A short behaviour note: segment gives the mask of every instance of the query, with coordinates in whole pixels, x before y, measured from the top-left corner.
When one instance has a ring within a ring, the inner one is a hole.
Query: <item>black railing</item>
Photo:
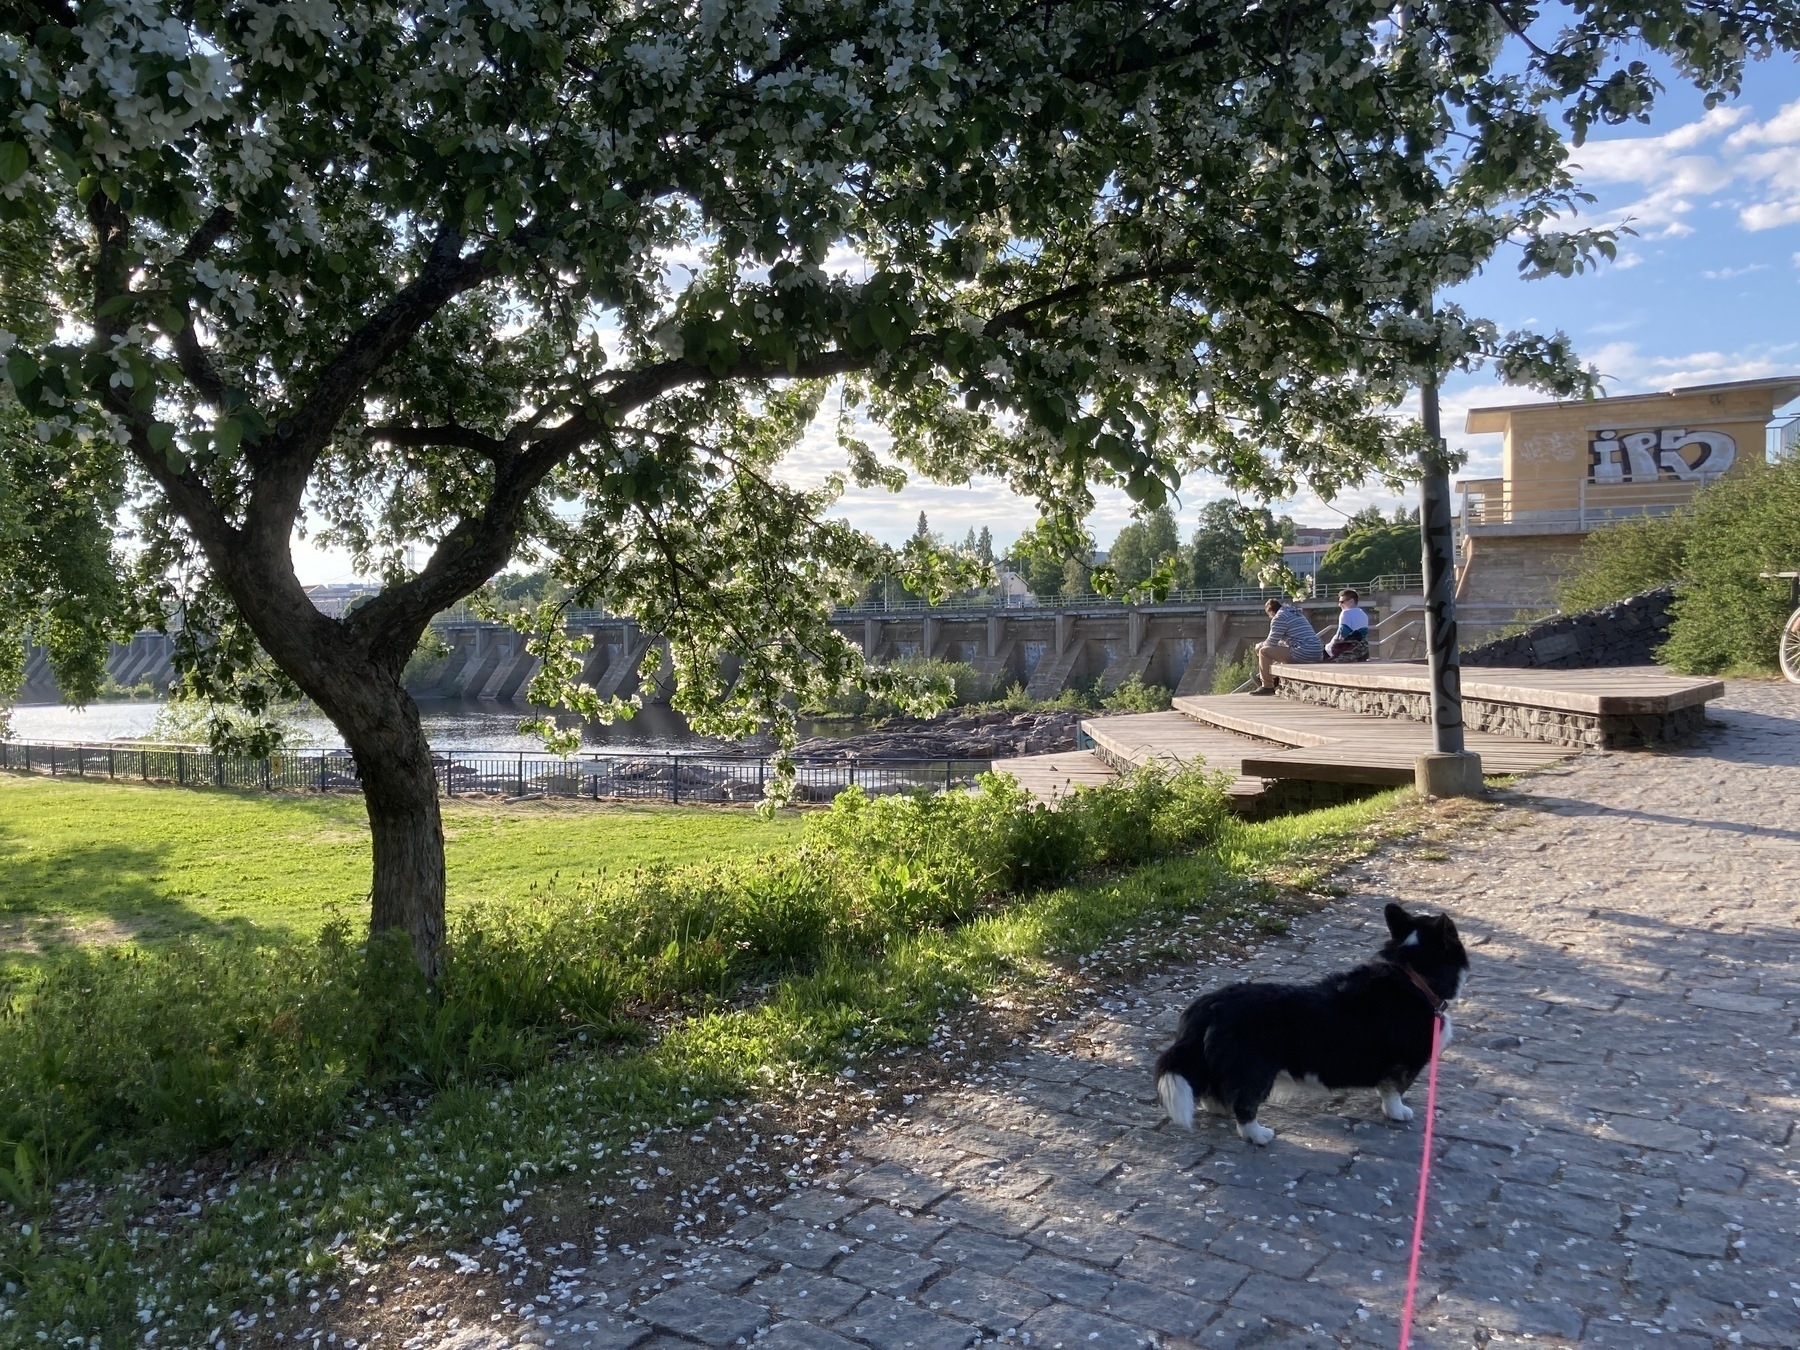
[[[433,753],[440,791],[448,796],[481,795],[518,799],[532,796],[712,803],[759,801],[776,770],[769,758],[648,752],[560,757],[513,752],[449,751]],[[284,752],[260,759],[219,755],[199,747],[138,744],[84,744],[0,741],[0,769],[58,776],[270,791],[360,792],[360,778],[353,754],[342,750]],[[824,802],[854,783],[872,794],[965,786],[991,767],[988,760],[796,759],[796,798]]]

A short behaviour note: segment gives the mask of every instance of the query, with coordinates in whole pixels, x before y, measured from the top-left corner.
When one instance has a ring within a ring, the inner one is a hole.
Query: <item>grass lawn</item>
[[[337,906],[356,917],[365,913],[370,861],[366,820],[360,798],[190,790],[0,774],[0,967],[72,941],[141,940],[249,929],[310,937]],[[522,897],[544,882],[657,862],[679,865],[769,852],[796,839],[801,825],[795,812],[768,821],[744,810],[541,802],[504,806],[456,799],[444,803],[450,903]]]
[[[38,1153],[21,1142],[0,1211],[0,1273],[8,1282],[0,1344],[93,1335],[106,1344],[136,1344],[148,1324],[167,1344],[250,1344],[259,1319],[310,1321],[325,1290],[348,1277],[461,1245],[501,1275],[482,1239],[502,1223],[590,1243],[594,1228],[628,1217],[623,1173],[648,1132],[700,1127],[726,1103],[823,1082],[878,1086],[890,1060],[923,1045],[952,1018],[1002,992],[1026,1008],[1053,991],[1080,955],[1133,962],[1217,932],[1239,941],[1285,927],[1279,887],[1318,888],[1332,866],[1416,825],[1391,792],[1343,806],[1255,823],[1226,819],[1210,847],[1130,867],[1091,868],[1071,883],[1011,893],[965,922],[890,933],[884,941],[831,947],[742,1000],[697,993],[652,1035],[617,1040],[563,1025],[558,1050],[506,1071],[479,1062],[347,1099],[328,1128],[274,1157],[206,1161],[203,1180],[174,1168],[136,1172],[131,1149],[73,1131],[77,1103],[107,1103],[115,1077],[77,1087],[65,1070],[33,1100],[71,1125],[43,1131]],[[356,802],[0,779],[0,900],[10,911],[115,924],[139,905],[169,933],[251,921],[299,933],[319,926],[330,898],[355,899],[365,855]],[[44,1056],[76,1042],[132,1068],[134,1015],[166,1009],[170,1025],[187,1026],[168,999],[196,998],[224,1018],[216,1046],[209,1023],[145,1079],[144,1110],[178,1092],[181,1112],[222,1109],[290,1064],[322,1093],[339,1061],[303,1053],[313,1037],[330,1050],[332,1031],[255,1001],[256,989],[288,988],[261,967],[184,984],[190,949],[172,947],[153,960],[69,961],[79,978],[120,980],[116,997],[69,985],[63,1020],[20,1021],[6,1063],[18,1083],[42,1081]],[[487,808],[455,803],[450,814],[452,893],[525,898],[552,878],[657,859],[708,861],[775,848],[795,838],[799,823],[695,809]],[[803,878],[770,864],[762,887],[737,898],[773,927],[804,911]],[[455,1037],[459,1004],[391,1024],[410,1037]],[[205,1189],[203,1206],[168,1211],[166,1184]],[[273,1056],[261,1079],[235,1048],[246,1037]],[[571,938],[555,957],[559,973],[594,956]],[[503,960],[509,920],[499,919],[482,960]],[[709,905],[732,902],[709,882],[693,894]],[[697,928],[683,949],[703,955],[712,939]],[[1103,790],[1122,808],[1141,784]],[[169,978],[145,984],[160,960]],[[306,998],[338,997],[321,983]],[[779,1165],[766,1182],[785,1189]],[[15,1110],[21,1138],[32,1122]]]

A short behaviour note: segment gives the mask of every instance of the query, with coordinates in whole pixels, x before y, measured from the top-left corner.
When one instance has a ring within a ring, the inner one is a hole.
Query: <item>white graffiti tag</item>
[[[1737,448],[1734,438],[1724,432],[1678,428],[1633,431],[1623,435],[1611,430],[1602,430],[1589,445],[1588,481],[1597,484],[1643,483],[1664,480],[1693,481],[1723,473],[1734,463]]]

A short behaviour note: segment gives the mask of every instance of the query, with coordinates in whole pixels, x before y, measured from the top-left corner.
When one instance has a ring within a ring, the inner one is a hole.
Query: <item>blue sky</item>
[[[1751,67],[1740,99],[1707,113],[1694,92],[1671,84],[1648,125],[1603,130],[1575,153],[1579,180],[1599,198],[1588,211],[1589,221],[1630,223],[1638,235],[1624,241],[1618,262],[1581,277],[1522,282],[1513,270],[1516,257],[1502,253],[1489,272],[1451,293],[1470,310],[1508,327],[1568,332],[1584,359],[1600,369],[1610,393],[1650,392],[1680,385],[1800,373],[1800,65],[1784,58]],[[1017,537],[1036,518],[1033,506],[992,481],[951,488],[915,479],[899,494],[873,489],[849,491],[834,512],[890,543],[910,535],[922,509],[939,532],[957,537],[986,525],[1002,545]],[[1443,392],[1444,427],[1452,445],[1467,452],[1469,477],[1499,472],[1499,436],[1468,437],[1461,429],[1469,407],[1535,399],[1533,391],[1507,389],[1488,373],[1448,381]],[[786,465],[791,479],[816,482],[843,464],[828,423],[821,423]],[[1330,524],[1371,501],[1389,508],[1400,500],[1374,490],[1345,494],[1329,505],[1308,496],[1282,505],[1302,523]],[[295,559],[304,583],[353,580],[347,558],[295,541]],[[1089,524],[1102,548],[1131,517],[1122,493],[1104,496]],[[1202,504],[1223,494],[1218,483],[1196,478],[1182,485],[1180,512],[1185,537]]]

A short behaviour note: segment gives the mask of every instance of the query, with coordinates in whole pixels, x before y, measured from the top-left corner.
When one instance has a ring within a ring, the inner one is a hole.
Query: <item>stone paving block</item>
[[[1190,1296],[1218,1303],[1228,1299],[1251,1272],[1248,1268],[1218,1257],[1153,1241],[1147,1241],[1134,1248],[1114,1269],[1118,1277],[1163,1287]]]
[[[937,1218],[1007,1237],[1016,1238],[1023,1237],[1038,1225],[1045,1215],[1042,1210],[1026,1201],[958,1194],[941,1201],[933,1211]]]
[[[887,1201],[916,1210],[925,1208],[950,1193],[952,1186],[889,1161],[856,1175],[848,1184],[850,1190],[876,1200]]]
[[[842,1223],[864,1207],[866,1202],[857,1196],[830,1192],[814,1186],[791,1195],[784,1201],[770,1207],[771,1213],[783,1219],[791,1219],[819,1226],[834,1222]]]
[[[740,1338],[750,1338],[768,1319],[768,1311],[751,1302],[723,1295],[705,1286],[687,1285],[664,1291],[636,1309],[637,1315],[657,1329],[700,1341],[710,1346],[726,1346]]]
[[[1057,1257],[1075,1259],[1099,1266],[1111,1266],[1138,1244],[1140,1235],[1121,1224],[1076,1218],[1054,1212],[1026,1236],[1028,1241]]]
[[[1298,1326],[1302,1329],[1317,1329],[1329,1332],[1345,1325],[1355,1317],[1358,1302],[1355,1298],[1320,1284],[1309,1283],[1302,1279],[1290,1279],[1254,1272],[1233,1294],[1228,1306],[1240,1313],[1249,1313]]]
[[[586,1319],[599,1322],[592,1330],[585,1325],[554,1335],[559,1350],[565,1347],[577,1347],[581,1350],[631,1350],[653,1336],[653,1328],[646,1324],[609,1317],[604,1319]],[[506,1338],[495,1335],[493,1342],[496,1346]]]
[[[1631,1219],[1625,1234],[1626,1238],[1638,1244],[1663,1248],[1690,1256],[1723,1258],[1727,1253],[1730,1235],[1722,1225],[1679,1213],[1652,1211]]]
[[[1196,1338],[1218,1315],[1219,1305],[1184,1293],[1127,1279],[1120,1279],[1101,1306],[1103,1312],[1162,1334],[1172,1334],[1179,1337]]]
[[[1690,1153],[1703,1153],[1705,1141],[1699,1131],[1670,1121],[1652,1120],[1636,1116],[1616,1115],[1609,1118],[1600,1130],[1601,1137],[1649,1148]]]
[[[867,1293],[866,1286],[816,1272],[794,1270],[763,1277],[743,1292],[741,1297],[770,1306],[786,1316],[828,1322],[850,1311]]]
[[[1045,1350],[1134,1350],[1145,1345],[1148,1339],[1143,1332],[1113,1318],[1098,1315],[1064,1304],[1053,1304],[1035,1314],[1022,1325],[1022,1333],[1031,1335],[1033,1348],[1041,1347]]]
[[[1028,1243],[1014,1239],[1008,1239],[978,1230],[958,1227],[950,1229],[930,1250],[929,1255],[949,1269],[976,1270],[991,1274],[1001,1274],[1029,1257],[1034,1250]]]
[[[945,1316],[927,1311],[896,1299],[872,1296],[854,1311],[838,1321],[837,1329],[881,1350],[960,1350],[978,1337],[978,1328]]]
[[[1622,1211],[1618,1204],[1600,1200],[1585,1199],[1572,1193],[1536,1186],[1505,1182],[1500,1187],[1495,1203],[1497,1210],[1509,1220],[1516,1218],[1540,1222],[1596,1237],[1610,1235],[1622,1223]]]
[[[991,1332],[998,1334],[1013,1328],[1051,1300],[1049,1296],[1024,1284],[975,1271],[954,1271],[933,1282],[919,1297],[919,1301],[932,1310],[940,1309],[955,1317],[974,1322]]]
[[[850,1243],[850,1239],[836,1232],[812,1228],[798,1221],[786,1221],[753,1238],[745,1247],[751,1255],[810,1269],[821,1269],[838,1257],[842,1248]]]
[[[1008,1273],[1010,1277],[1054,1299],[1087,1306],[1096,1306],[1102,1302],[1114,1283],[1112,1275],[1102,1270],[1039,1253],[1027,1259]]]
[[[700,1267],[685,1270],[680,1274],[684,1282],[705,1284],[721,1292],[728,1293],[735,1292],[754,1277],[773,1265],[770,1261],[726,1248],[723,1259],[704,1262]]]
[[[953,1225],[945,1219],[930,1215],[908,1215],[886,1207],[876,1206],[860,1213],[840,1230],[853,1239],[879,1242],[887,1246],[916,1253],[921,1252],[953,1230]]]
[[[1186,1204],[1178,1200],[1170,1203],[1150,1202],[1140,1204],[1119,1219],[1122,1226],[1137,1234],[1197,1250],[1205,1247],[1225,1231],[1227,1219],[1221,1212],[1202,1210],[1198,1201]]]
[[[775,1325],[764,1338],[755,1341],[760,1350],[857,1350],[856,1343],[821,1327],[800,1321],[789,1321]]]
[[[862,1286],[889,1294],[911,1294],[942,1268],[938,1263],[913,1254],[869,1243],[844,1259],[832,1270],[834,1275]]]
[[[1286,1232],[1246,1221],[1232,1226],[1207,1247],[1210,1254],[1256,1270],[1292,1278],[1303,1276],[1321,1262],[1325,1252],[1304,1243],[1297,1233]]]

